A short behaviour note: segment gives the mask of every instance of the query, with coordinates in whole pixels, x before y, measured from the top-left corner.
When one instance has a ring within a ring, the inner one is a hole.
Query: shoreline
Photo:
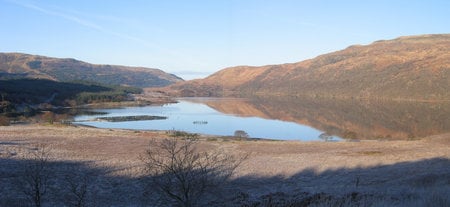
[[[251,164],[264,163],[262,156],[268,161],[286,158],[286,160],[301,158],[296,156],[302,155],[307,157],[313,155],[318,159],[311,159],[307,166],[322,166],[319,168],[339,167],[348,166],[354,159],[359,160],[360,156],[369,156],[375,159],[360,163],[357,165],[351,164],[354,167],[360,165],[391,163],[437,157],[444,157],[450,160],[450,133],[428,136],[418,140],[387,140],[383,141],[369,140],[332,142],[289,140],[275,140],[226,137],[206,135],[198,135],[199,143],[206,148],[219,148],[233,153],[238,152],[252,152],[258,162]],[[112,159],[123,159],[124,157],[116,157],[115,153],[128,153],[134,157],[143,152],[145,147],[149,140],[173,137],[170,131],[150,130],[107,129],[84,126],[51,124],[27,124],[23,125],[0,126],[0,142],[18,142],[30,145],[41,143],[46,143],[54,145],[60,150],[76,154],[80,151],[91,149],[90,153],[95,153],[105,147],[106,155]],[[341,157],[343,156],[350,159],[348,164],[344,159],[339,162],[323,163],[319,161],[327,157]],[[81,156],[89,160],[97,160],[97,156],[91,157]],[[266,174],[265,170],[258,170],[252,173],[261,173]],[[287,172],[281,167],[273,170]],[[65,155],[59,159],[73,159]],[[126,152],[130,148],[137,149],[130,152]],[[253,167],[262,168],[265,164]]]
[[[365,198],[379,197],[398,201],[413,196],[415,192],[430,192],[449,193],[445,190],[450,188],[450,133],[409,141],[377,141],[365,140],[358,142],[276,141],[259,140],[253,141],[235,139],[217,138],[213,136],[200,136],[197,150],[204,151],[216,149],[232,155],[248,154],[248,158],[237,170],[235,176],[230,180],[226,199],[233,200],[237,190],[247,195],[249,201],[263,199],[268,195],[277,195],[273,199],[296,199],[300,196],[320,194],[332,196],[336,198],[344,197],[354,192]],[[0,164],[6,165],[24,158],[21,154],[40,145],[51,145],[54,162],[62,163],[78,163],[82,165],[89,162],[88,168],[108,169],[108,173],[104,179],[117,180],[118,186],[105,189],[105,198],[98,198],[106,203],[110,201],[110,196],[127,195],[140,195],[138,181],[133,180],[141,175],[142,156],[151,140],[171,137],[167,131],[152,131],[90,128],[82,126],[29,124],[26,125],[0,126]],[[125,200],[111,202],[121,207],[137,201],[121,197]],[[2,182],[7,183],[11,181],[6,177],[0,176]],[[9,195],[9,191],[0,189],[0,194]],[[2,173],[9,174],[10,168],[4,168]],[[355,187],[355,180],[360,180],[359,185]]]

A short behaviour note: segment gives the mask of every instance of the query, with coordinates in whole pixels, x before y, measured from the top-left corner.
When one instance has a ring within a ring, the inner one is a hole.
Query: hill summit
[[[109,85],[125,85],[139,87],[157,87],[166,86],[183,80],[172,74],[168,74],[161,70],[141,67],[132,67],[112,65],[100,65],[92,64],[69,58],[55,58],[18,53],[0,53],[0,79],[4,79],[35,78],[66,82],[71,81],[87,81],[96,82]]]
[[[450,34],[437,34],[435,35],[426,35],[401,37],[391,40],[380,40],[368,45],[354,45],[343,50],[321,55],[315,58],[295,63],[261,66],[262,67],[242,66],[227,68],[215,73],[204,79],[189,81],[172,85],[169,90],[173,93],[180,96],[215,96],[258,95],[304,95],[316,97],[342,97],[349,98],[353,97],[370,98],[430,100],[450,100]]]

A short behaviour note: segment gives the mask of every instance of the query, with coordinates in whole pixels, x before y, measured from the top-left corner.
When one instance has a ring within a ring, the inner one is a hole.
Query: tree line
[[[23,111],[26,107],[39,108],[39,105],[56,106],[69,106],[100,102],[115,102],[124,101],[129,99],[129,94],[135,94],[142,93],[142,89],[140,88],[125,86],[111,86],[90,82],[81,81],[67,82],[60,82],[43,79],[13,79],[9,80],[0,80],[0,113],[11,113]]]

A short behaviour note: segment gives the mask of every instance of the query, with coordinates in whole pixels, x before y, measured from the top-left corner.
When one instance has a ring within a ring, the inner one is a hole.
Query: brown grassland
[[[223,190],[219,202],[209,201],[212,206],[368,206],[443,206],[450,204],[450,134],[444,134],[411,141],[310,142],[288,141],[245,141],[229,138],[200,136],[198,151],[220,149],[229,154],[249,154],[249,158],[240,165],[236,173]],[[27,206],[22,203],[24,198],[17,195],[13,182],[23,153],[40,143],[51,147],[52,162],[68,165],[73,165],[78,169],[89,169],[97,172],[95,179],[91,183],[92,206],[138,206],[151,205],[151,196],[144,194],[140,182],[142,162],[141,157],[151,139],[168,138],[167,132],[100,129],[77,126],[49,125],[32,124],[0,127],[0,206]]]

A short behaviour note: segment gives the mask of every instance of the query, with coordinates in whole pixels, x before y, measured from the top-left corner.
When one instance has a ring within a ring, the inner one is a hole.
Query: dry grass
[[[231,200],[235,199],[239,192],[246,196],[233,204],[239,206],[267,199],[269,195],[282,192],[283,198],[274,196],[271,201],[285,199],[287,203],[307,199],[316,199],[318,193],[322,193],[329,200],[313,204],[317,206],[331,202],[353,202],[349,196],[354,192],[358,192],[358,205],[365,206],[388,204],[402,205],[406,203],[428,203],[432,200],[448,204],[448,199],[450,184],[450,134],[445,134],[414,141],[371,141],[331,143],[327,142],[265,141],[242,141],[230,140],[226,141],[222,138],[203,137],[198,150],[220,149],[228,153],[250,153],[248,160],[241,165],[234,179],[230,184],[229,192],[224,198]],[[140,168],[142,164],[140,158],[150,140],[154,138],[163,138],[169,136],[164,132],[98,129],[85,127],[29,125],[0,127],[0,161],[3,166],[12,166],[13,161],[20,159],[19,155],[28,150],[35,144],[50,144],[55,162],[86,163],[84,167],[93,166],[106,174],[97,178],[96,182],[102,187],[98,197],[105,199],[112,194],[117,197],[109,202],[129,205],[141,202],[137,197],[142,196],[139,185]],[[0,174],[1,184],[8,183],[11,175],[7,167],[1,167]],[[4,196],[9,195],[4,188],[0,192]],[[363,201],[372,205],[362,205]]]

